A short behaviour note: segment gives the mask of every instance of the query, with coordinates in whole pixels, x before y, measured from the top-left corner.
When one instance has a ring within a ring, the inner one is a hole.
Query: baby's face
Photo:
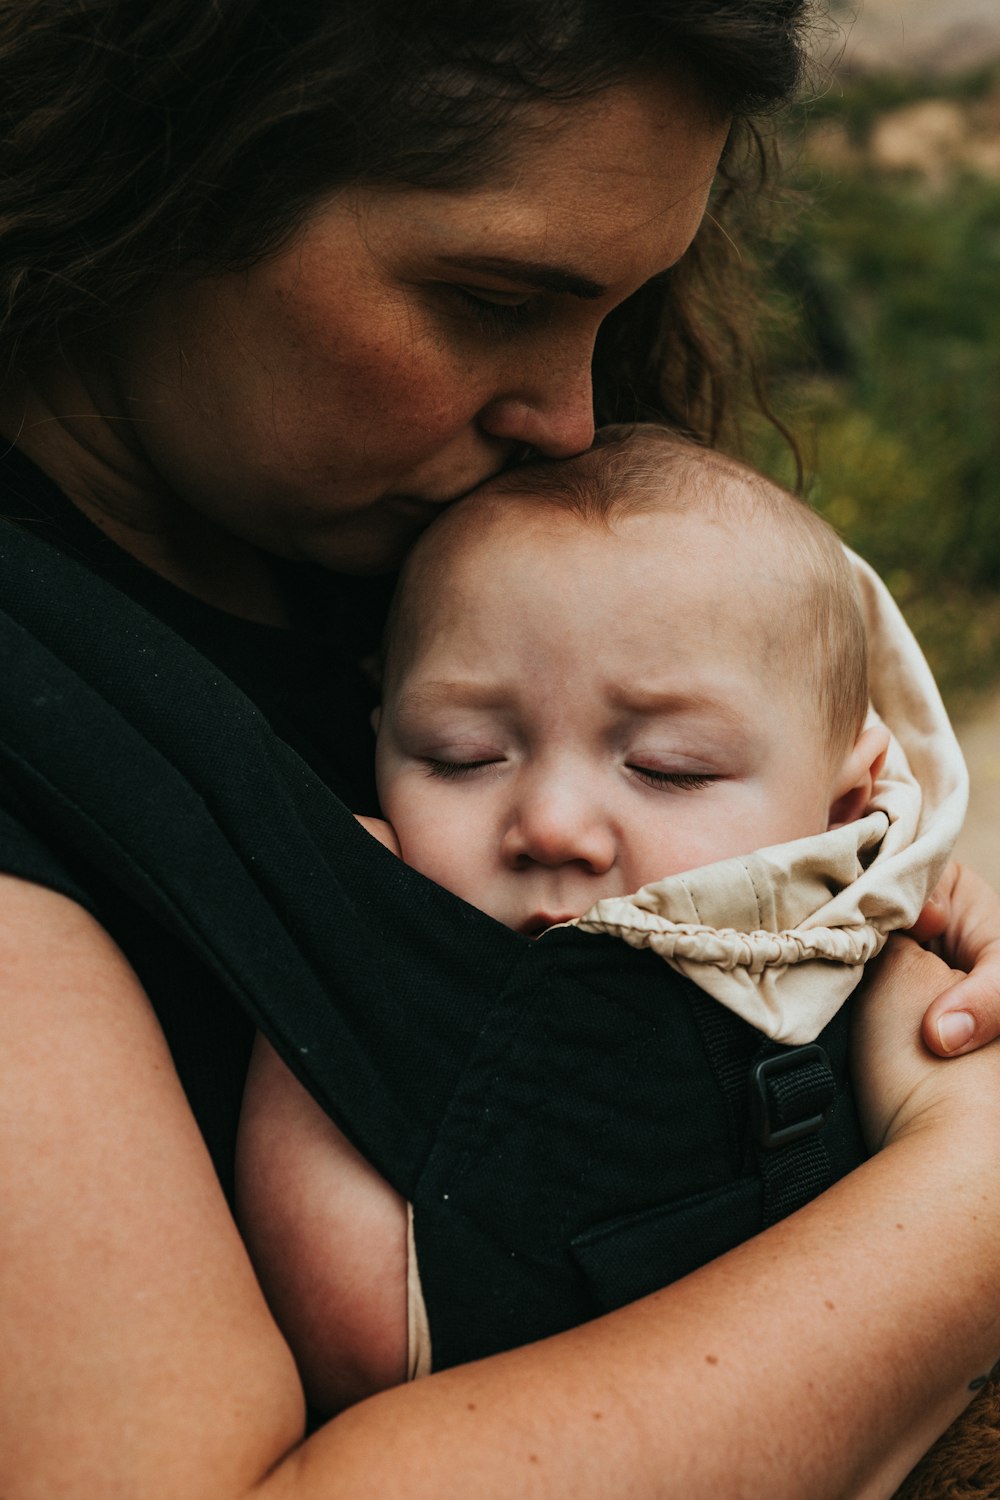
[[[530,934],[583,912],[598,898],[624,894],[672,873],[826,829],[834,773],[814,695],[788,647],[787,601],[778,580],[768,578],[770,549],[705,518],[636,514],[607,531],[554,511],[514,506],[508,515],[461,522],[444,557],[428,565],[410,609],[406,642],[388,682],[378,737],[377,772],[383,812],[395,829],[405,862],[512,928]]]

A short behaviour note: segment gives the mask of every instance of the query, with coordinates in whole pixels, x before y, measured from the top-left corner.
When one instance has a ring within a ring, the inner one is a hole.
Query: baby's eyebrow
[[[403,712],[443,706],[454,707],[487,708],[499,706],[508,700],[509,693],[498,683],[480,682],[473,679],[428,680],[414,686],[404,688],[400,695],[397,711]]]
[[[644,716],[680,717],[697,715],[719,721],[730,731],[747,731],[746,716],[717,694],[673,689],[659,689],[636,685],[631,685],[612,690],[612,699],[616,707]]]

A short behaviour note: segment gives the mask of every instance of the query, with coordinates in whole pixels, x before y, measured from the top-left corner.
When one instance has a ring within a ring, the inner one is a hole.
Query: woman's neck
[[[136,443],[129,417],[117,411],[112,387],[63,360],[0,386],[0,433],[42,469],[93,524],[136,560],[195,597],[230,613],[265,624],[287,625],[288,618],[275,582],[272,561],[252,545],[226,531],[167,490]]]

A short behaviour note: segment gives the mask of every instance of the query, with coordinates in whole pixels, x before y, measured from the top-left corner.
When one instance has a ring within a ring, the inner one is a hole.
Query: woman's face
[[[392,568],[434,512],[498,472],[524,444],[557,458],[586,448],[592,437],[591,359],[598,326],[611,309],[682,255],[698,228],[727,127],[687,91],[637,83],[555,111],[488,184],[457,191],[399,188],[347,189],[323,204],[282,252],[244,272],[205,280],[158,297],[116,350],[115,403],[130,420],[134,445],[166,491],[232,533],[272,551],[359,573]]]

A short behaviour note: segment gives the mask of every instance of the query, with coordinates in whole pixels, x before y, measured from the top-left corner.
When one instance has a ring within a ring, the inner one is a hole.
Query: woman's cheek
[[[354,324],[359,335],[346,352],[340,339],[331,345],[331,357],[350,378],[357,411],[390,412],[395,420],[410,430],[438,430],[452,415],[456,399],[466,399],[475,372],[468,360],[452,350],[438,328],[428,323],[426,311],[408,304],[404,307],[372,305],[366,318]]]
[[[473,371],[455,372],[446,360],[429,353],[407,365],[395,366],[392,371],[373,372],[373,380],[377,384],[383,410],[393,414],[399,433],[430,449],[471,420],[477,403],[470,396],[474,382]]]

